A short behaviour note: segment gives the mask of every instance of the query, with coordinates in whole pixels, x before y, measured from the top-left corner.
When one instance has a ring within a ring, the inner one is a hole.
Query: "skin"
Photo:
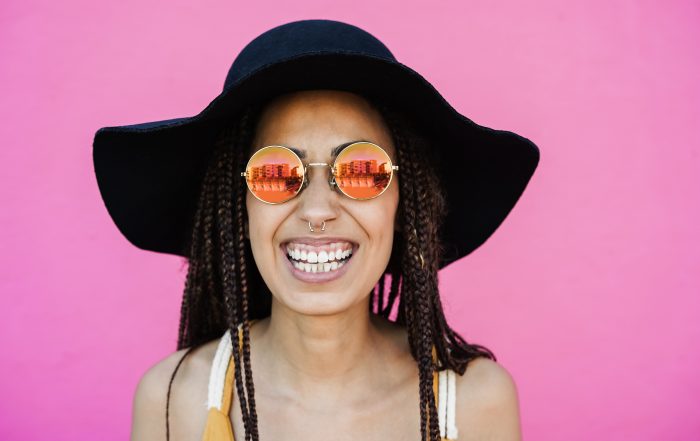
[[[281,205],[267,205],[248,193],[246,201],[249,217],[248,232],[256,265],[273,295],[271,316],[256,323],[251,329],[251,351],[260,438],[286,440],[419,440],[420,421],[417,365],[410,355],[406,332],[392,322],[368,314],[368,295],[389,261],[399,199],[398,175],[382,196],[368,201],[354,201],[332,190],[328,183],[328,168],[309,168],[310,185],[294,199]],[[266,145],[276,144],[295,147],[306,152],[305,162],[333,162],[329,152],[337,145],[354,140],[367,140],[382,146],[395,162],[396,152],[386,123],[364,98],[347,92],[318,90],[292,93],[278,98],[266,107],[257,126],[251,153]],[[498,363],[482,358],[472,361],[464,376],[457,376],[457,427],[461,429],[459,440],[517,440],[521,439],[517,392],[512,376]],[[178,371],[171,398],[171,440],[200,440],[206,418],[205,406],[208,378],[218,339],[193,350]],[[346,237],[359,245],[345,276],[322,285],[303,282],[291,276],[278,246],[293,237],[321,237],[326,236]],[[138,384],[134,401],[132,440],[165,439],[165,394],[172,371],[185,350],[174,352],[148,370]],[[238,400],[235,396],[230,417],[239,440],[244,432]],[[326,220],[326,231],[309,233],[308,222],[319,225]]]

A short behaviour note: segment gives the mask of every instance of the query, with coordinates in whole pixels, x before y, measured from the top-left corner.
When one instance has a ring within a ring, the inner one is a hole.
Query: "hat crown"
[[[224,85],[225,90],[266,66],[290,59],[306,55],[324,53],[350,53],[382,58],[389,60],[397,61],[389,49],[378,39],[368,32],[356,26],[339,21],[323,19],[313,19],[290,22],[273,28],[258,36],[245,46],[236,58],[228,72]]]

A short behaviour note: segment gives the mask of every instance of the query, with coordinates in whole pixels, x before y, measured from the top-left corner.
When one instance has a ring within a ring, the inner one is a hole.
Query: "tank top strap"
[[[217,409],[226,415],[229,413],[232,397],[232,393],[235,374],[234,370],[233,347],[231,332],[227,329],[220,341],[212,363],[209,382],[207,408],[209,409],[213,408]],[[243,337],[242,324],[238,326],[239,342],[239,349],[242,345],[242,339]],[[250,320],[251,327],[256,320]]]
[[[440,435],[443,440],[452,441],[456,440],[458,436],[458,432],[455,419],[456,401],[456,375],[454,371],[450,369],[439,371],[434,371],[434,381],[433,388],[435,396],[437,410]],[[437,355],[435,346],[433,346],[433,361],[437,365]]]
[[[233,356],[230,356],[225,376],[223,392],[223,400],[221,410],[225,415],[228,415],[231,407],[233,385],[235,378],[235,366]],[[239,327],[239,352],[242,345],[242,333]]]

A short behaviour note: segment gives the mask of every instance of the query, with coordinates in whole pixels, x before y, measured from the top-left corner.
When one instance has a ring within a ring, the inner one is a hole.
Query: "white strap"
[[[215,408],[221,411],[223,402],[223,395],[226,372],[232,353],[232,345],[231,341],[230,330],[227,330],[220,341],[212,363],[209,381],[208,392],[207,409]]]
[[[456,373],[449,368],[446,372],[447,382],[447,404],[446,433],[448,440],[456,440],[458,437],[458,430],[456,426],[455,416],[456,400]]]
[[[458,432],[455,419],[456,395],[456,375],[453,370],[449,369],[438,372],[438,415],[440,434],[441,437],[449,440],[456,440],[458,436]]]
[[[447,384],[446,371],[438,371],[438,415],[440,435],[441,438],[445,438],[445,428],[447,413]]]

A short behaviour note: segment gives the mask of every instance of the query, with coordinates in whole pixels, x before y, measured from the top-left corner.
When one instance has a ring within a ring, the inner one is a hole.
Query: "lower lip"
[[[337,279],[343,276],[347,272],[348,268],[352,263],[356,250],[356,247],[353,251],[352,257],[343,264],[343,266],[337,269],[326,272],[307,272],[296,268],[286,255],[286,246],[285,249],[280,248],[284,261],[294,277],[301,281],[309,283],[326,283]]]

